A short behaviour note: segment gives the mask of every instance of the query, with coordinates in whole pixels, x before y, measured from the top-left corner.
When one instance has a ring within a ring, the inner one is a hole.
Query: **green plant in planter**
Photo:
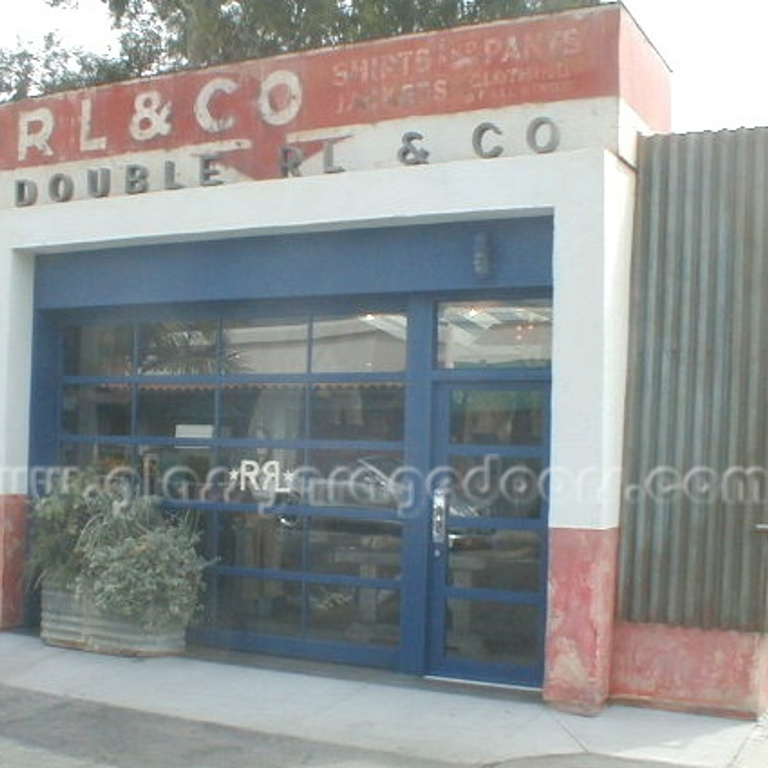
[[[43,581],[63,585],[72,584],[82,568],[82,558],[77,546],[81,533],[91,518],[114,502],[113,495],[100,490],[98,478],[94,471],[64,473],[54,480],[50,489],[46,494],[33,499],[30,512],[31,544],[26,563],[28,580],[37,585]]]
[[[133,495],[129,486],[117,484],[104,486],[93,472],[87,471],[55,483],[50,493],[35,500],[31,510],[32,533],[28,566],[36,581],[74,595],[77,600],[150,631],[160,631],[173,627],[186,627],[196,611],[203,586],[203,572],[208,563],[197,551],[198,538],[192,514],[166,514],[157,498]]]
[[[164,629],[170,626],[187,626],[195,613],[203,586],[203,572],[208,562],[197,553],[198,538],[192,516],[188,514],[169,516],[163,513],[158,500],[150,497],[140,497],[128,503],[116,502],[89,518],[80,535],[76,548],[81,568],[75,580],[76,594],[89,600],[100,609],[114,613],[128,620],[139,622],[148,630]]]

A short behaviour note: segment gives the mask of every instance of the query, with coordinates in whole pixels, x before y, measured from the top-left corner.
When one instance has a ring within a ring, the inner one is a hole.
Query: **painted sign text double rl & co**
[[[27,205],[111,194],[107,189],[128,193],[285,176],[379,167],[390,162],[434,162],[550,149],[559,143],[553,123],[562,119],[548,108],[616,94],[616,85],[605,62],[616,55],[611,15],[583,13],[514,20],[251,61],[62,93],[0,106],[0,176],[5,204]],[[466,136],[456,158],[449,147],[438,147],[440,135],[453,136]],[[526,137],[518,146],[511,146],[512,135]],[[541,115],[550,115],[552,123],[541,123]]]

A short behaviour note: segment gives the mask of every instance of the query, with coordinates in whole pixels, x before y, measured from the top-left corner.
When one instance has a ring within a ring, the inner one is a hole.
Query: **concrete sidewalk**
[[[274,659],[265,666],[239,665],[195,658],[127,659],[51,648],[29,635],[0,633],[0,767],[7,768],[261,768],[305,765],[344,768],[431,768],[439,766],[529,766],[533,768],[637,768],[658,763],[703,768],[766,768],[768,764],[768,729],[765,724],[612,705],[595,719],[569,715],[551,709],[531,695],[496,689],[473,689],[344,668],[304,668],[291,663],[283,670]]]

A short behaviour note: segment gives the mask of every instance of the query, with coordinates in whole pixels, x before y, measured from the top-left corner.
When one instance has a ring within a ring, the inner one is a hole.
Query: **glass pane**
[[[223,565],[264,570],[282,570],[299,571],[303,569],[303,543],[305,532],[305,520],[298,518],[287,518],[274,515],[248,513],[222,514],[218,548],[218,564]]]
[[[133,347],[133,326],[115,325],[105,326],[85,326],[68,329],[64,335],[64,375],[99,376],[117,376],[130,375],[132,371]]]
[[[450,599],[448,603],[448,621],[446,643],[446,653],[447,657],[510,665],[531,665],[537,662],[537,644],[539,608],[528,605],[515,605],[486,601],[473,601],[461,599]]]
[[[366,313],[357,315],[322,318],[316,318],[313,323],[312,338],[312,371],[316,373],[359,372],[384,372],[403,371],[405,367],[407,324],[405,314]]]
[[[552,309],[550,299],[513,302],[469,302],[441,304],[438,313],[438,367],[443,368],[498,367],[519,367],[548,365],[551,360]]]
[[[222,392],[221,436],[225,438],[250,438],[258,440],[291,440],[303,437],[305,429],[305,389],[302,385],[279,384],[228,386]]]
[[[199,537],[198,548],[202,557],[209,561],[215,560],[218,556],[216,546],[217,542],[216,529],[219,519],[215,511],[198,511],[196,515],[196,527]],[[206,580],[205,589],[210,589],[213,576],[212,569],[208,569],[205,574]]]
[[[402,567],[401,561],[402,533],[400,524],[395,523],[339,519],[314,519],[311,524],[309,543],[310,549],[310,567],[312,571],[376,579],[399,579]]]
[[[302,373],[307,371],[308,318],[296,319],[264,320],[248,320],[230,321],[225,324],[223,336],[223,356],[225,371],[231,373],[272,373],[279,374]]]
[[[497,390],[468,389],[451,391],[451,443],[502,445],[540,445],[543,441],[545,396],[542,391],[533,389]]]
[[[101,385],[97,386],[68,386],[63,388],[62,415],[62,427],[64,431],[73,434],[113,436],[128,436],[131,432],[131,388],[127,385]]]
[[[223,629],[237,629],[248,630],[266,635],[296,636],[302,634],[303,588],[300,582],[285,581],[265,579],[223,576],[218,578],[218,616],[217,627]]]
[[[103,476],[115,471],[126,471],[132,473],[135,469],[132,446],[94,443],[67,443],[62,446],[62,462],[64,466],[72,466],[82,468],[94,467],[99,474]]]
[[[313,438],[351,440],[402,440],[404,429],[404,386],[400,384],[328,384],[314,387],[312,391],[311,414],[311,429]]]
[[[212,452],[208,446],[178,447],[153,445],[139,447],[139,465],[144,482],[150,493],[176,500],[202,500],[207,477],[212,467]]]
[[[379,509],[397,509],[399,505],[405,502],[406,489],[397,482],[397,472],[402,466],[402,453],[385,453],[371,454],[346,451],[325,450],[313,452],[305,470],[297,479],[298,489],[304,503],[316,506],[337,506]]]
[[[539,460],[504,458],[493,455],[480,456],[454,456],[451,460],[450,470],[451,474],[450,515],[469,520],[474,517],[532,518],[541,515],[543,494],[541,488],[542,466]]]
[[[218,321],[207,321],[192,323],[177,321],[149,324],[140,328],[139,373],[149,375],[180,375],[187,376],[212,374],[217,373]]]
[[[513,591],[537,591],[540,587],[540,571],[541,543],[539,534],[534,532],[504,530],[476,532],[455,529],[450,532],[451,548],[449,558],[449,582],[452,586],[469,589],[483,588]]]
[[[142,436],[209,439],[213,437],[214,421],[214,393],[212,388],[180,385],[158,385],[149,387],[140,387],[138,393],[137,420],[137,433]]]
[[[398,591],[372,588],[361,588],[337,585],[309,585],[309,603],[311,619],[310,628],[311,637],[315,639],[381,645],[398,645],[400,633],[400,596]]]

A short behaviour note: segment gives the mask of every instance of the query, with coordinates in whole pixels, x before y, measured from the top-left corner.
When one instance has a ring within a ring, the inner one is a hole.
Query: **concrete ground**
[[[126,659],[46,647],[35,637],[22,634],[0,633],[0,768],[291,768],[295,766],[350,768],[661,768],[665,765],[704,768],[768,768],[768,724],[618,706],[608,707],[599,717],[587,718],[555,712],[530,693],[415,680],[371,671],[240,656]]]

